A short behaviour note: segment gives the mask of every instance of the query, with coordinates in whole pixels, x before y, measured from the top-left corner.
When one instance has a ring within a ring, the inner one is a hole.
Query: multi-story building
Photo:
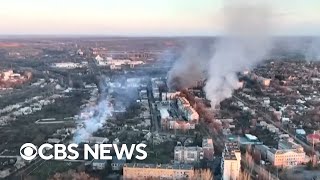
[[[190,106],[190,104],[188,100],[184,97],[178,97],[177,102],[177,103],[180,109],[181,108]]]
[[[189,121],[192,120],[196,121],[197,123],[199,120],[199,115],[193,107],[189,106],[190,107],[186,107],[185,110],[185,115]]]
[[[123,178],[126,180],[132,179],[133,180],[139,179],[140,180],[148,179],[152,178],[167,179],[177,180],[182,179],[190,179],[193,177],[194,173],[194,169],[192,165],[184,164],[164,164],[158,165],[154,164],[132,163],[128,163],[130,164],[125,164],[123,167]]]
[[[199,120],[199,115],[195,110],[190,104],[188,100],[184,97],[178,97],[177,100],[177,104],[180,111],[184,114],[185,118],[187,118],[188,121],[193,121],[198,122]]]
[[[95,170],[104,170],[105,169],[107,164],[107,160],[96,160],[96,159],[92,161],[92,169]]]
[[[175,121],[170,121],[164,122],[167,128],[168,127],[169,129],[173,129],[177,130],[175,129],[186,130],[195,129],[195,125],[197,125],[193,122],[189,122],[181,120],[173,120]]]
[[[222,155],[221,165],[222,177],[223,180],[233,180],[238,179],[240,171],[241,165],[241,154],[239,146],[240,145],[236,142],[227,142],[226,144],[225,142],[225,147],[223,152]]]
[[[174,158],[175,162],[180,163],[194,163],[199,162],[202,158],[203,160],[203,149],[200,147],[192,147],[176,146],[174,149]]]
[[[306,137],[308,142],[311,144],[316,144],[320,143],[320,131],[317,131],[312,134],[307,135],[307,137]]]
[[[305,163],[305,153],[302,146],[297,144],[290,138],[280,139],[278,146],[278,149],[268,149],[267,154],[268,159],[271,161],[274,166],[283,167],[295,166],[300,164]]]
[[[198,123],[199,119],[199,115],[196,111],[190,104],[188,100],[184,97],[182,97],[178,96],[180,92],[175,92],[177,93],[166,94],[161,98],[164,99],[170,99],[166,101],[162,100],[158,107],[158,109],[160,113],[161,121],[161,125],[163,129],[185,130],[195,129],[195,128]],[[176,98],[177,100],[178,109],[180,113],[179,112],[177,116],[177,113],[169,113],[170,110],[170,112],[176,112],[175,108],[173,111],[170,102],[172,98]],[[153,93],[154,97],[157,98],[159,97],[159,92],[157,88],[157,93]]]
[[[204,154],[204,159],[209,160],[213,160],[214,154],[214,149],[213,142],[211,138],[204,138],[202,142],[202,147]]]
[[[119,159],[115,156],[113,156],[112,159],[111,167],[113,171],[118,171],[122,170],[123,166],[124,165],[126,161],[126,157],[121,157],[123,158]]]
[[[270,149],[268,152],[268,158],[272,163],[275,166],[282,167],[295,166],[301,164],[305,162],[305,153],[304,151],[296,150],[284,150]]]

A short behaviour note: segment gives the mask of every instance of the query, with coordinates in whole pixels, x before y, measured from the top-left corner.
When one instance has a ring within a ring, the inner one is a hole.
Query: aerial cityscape
[[[213,29],[197,29],[193,35],[183,21],[166,29],[156,29],[166,21],[150,22],[150,28],[140,29],[135,27],[133,31],[115,30],[120,28],[120,24],[114,23],[114,32],[101,33],[95,18],[89,24],[86,18],[73,29],[67,25],[72,15],[65,14],[65,23],[50,24],[42,20],[63,16],[64,6],[59,15],[50,14],[39,17],[38,12],[59,8],[48,1],[30,0],[40,4],[38,9],[15,0],[0,3],[9,9],[28,7],[31,12],[21,11],[23,15],[11,16],[0,25],[4,27],[0,32],[0,179],[13,180],[98,180],[102,179],[147,180],[159,179],[188,180],[320,180],[320,36],[320,18],[312,6],[320,8],[320,3],[311,1],[304,6],[294,1],[288,11],[299,10],[301,19],[305,18],[303,13],[309,9],[310,14],[304,30],[288,25],[280,31],[276,28],[276,15],[286,16],[286,12],[280,11],[281,3],[272,4],[267,1],[227,0],[211,4],[207,0],[182,5],[180,0],[166,1],[167,5],[155,1],[156,9],[150,2],[142,1],[137,3],[151,10],[133,15],[131,20],[147,14],[152,18],[161,18],[158,11],[163,10],[174,23],[175,14],[196,13],[194,7],[204,7],[203,11],[213,11],[208,5],[221,5],[219,27],[221,34]],[[132,2],[122,3],[93,1],[102,5],[114,5],[110,16],[131,21],[126,15],[118,16],[116,9],[122,6],[126,11]],[[206,23],[202,16],[212,16],[200,11],[189,23],[205,28],[199,24]],[[70,12],[77,13],[85,7],[87,2],[80,0]],[[19,22],[37,22],[34,28],[28,27],[20,28]],[[86,24],[94,26],[85,32],[81,26]],[[295,34],[299,29],[306,34]],[[132,4],[132,8],[137,8],[137,4]],[[66,7],[72,6],[67,2]]]

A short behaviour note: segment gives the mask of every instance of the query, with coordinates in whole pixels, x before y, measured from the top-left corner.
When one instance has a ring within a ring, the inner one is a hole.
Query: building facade
[[[192,122],[188,122],[180,120],[172,120],[174,121],[170,120],[172,121],[164,121],[162,125],[163,125],[163,127],[167,129],[180,130],[186,130],[195,129],[196,124]]]
[[[95,170],[104,170],[106,167],[107,161],[105,160],[93,160],[92,163],[92,169]]]
[[[112,157],[111,167],[113,171],[118,171],[122,170],[123,167],[126,162],[126,157],[121,157],[123,158],[119,159],[115,156]]]
[[[192,147],[176,146],[174,149],[174,161],[178,163],[195,163],[200,162],[203,158],[204,153],[202,148],[200,147]]]
[[[310,134],[306,137],[308,142],[311,144],[316,144],[320,143],[320,133],[318,132],[319,133]]]
[[[304,150],[302,146],[294,142],[293,139],[289,138],[284,138],[279,141],[278,145],[278,149],[269,149],[267,153],[268,159],[271,161],[274,166],[281,167],[286,167],[295,166],[300,164],[305,163],[305,155],[306,157]]]
[[[184,114],[185,118],[187,118],[188,121],[193,121],[198,123],[199,119],[199,115],[190,104],[188,100],[184,97],[178,97],[177,100],[177,104],[180,111]]]
[[[157,165],[153,164],[133,163],[128,163],[130,164],[125,164],[123,167],[123,178],[126,180],[137,180],[135,179],[143,180],[152,178],[167,179],[179,180],[180,179],[190,179],[193,177],[194,173],[194,169],[192,165],[180,164],[179,165],[175,164],[172,165],[168,164]]]
[[[202,142],[202,147],[204,155],[204,159],[212,161],[214,157],[214,149],[213,142],[212,138],[204,138]]]
[[[268,152],[268,158],[272,163],[274,166],[281,167],[286,167],[295,166],[300,164],[305,163],[305,153],[302,149],[302,151],[298,150],[276,150],[272,151],[272,150]]]
[[[222,179],[225,180],[234,180],[238,179],[240,171],[241,165],[241,154],[239,146],[239,144],[235,142],[227,142],[226,144],[225,142],[225,147],[223,152],[222,154],[221,167]]]

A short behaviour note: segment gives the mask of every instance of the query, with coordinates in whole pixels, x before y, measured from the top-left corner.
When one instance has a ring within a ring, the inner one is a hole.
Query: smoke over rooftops
[[[215,52],[210,60],[208,72],[208,80],[205,89],[207,97],[211,102],[212,106],[218,105],[224,99],[231,97],[233,90],[239,88],[238,78],[236,73],[252,67],[263,60],[269,51],[271,39],[270,33],[272,26],[270,19],[271,15],[271,7],[263,1],[257,1],[251,2],[240,0],[238,1],[227,1],[232,3],[226,3],[223,9],[224,19],[224,36],[217,42]]]
[[[206,79],[206,66],[207,68],[209,58],[211,55],[212,48],[208,44],[197,42],[191,42],[185,49],[182,54],[180,58],[176,61],[172,69],[169,71],[167,83],[170,90],[179,90],[190,87],[196,86],[198,81]]]

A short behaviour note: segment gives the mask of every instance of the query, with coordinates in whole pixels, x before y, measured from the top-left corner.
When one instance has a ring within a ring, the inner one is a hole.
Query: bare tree
[[[191,179],[194,180],[213,180],[214,178],[214,177],[211,170],[209,169],[197,169],[199,170],[195,170],[194,175]]]
[[[91,177],[90,175],[85,173],[86,172],[77,172],[73,170],[69,170],[69,171],[62,173],[57,173],[53,175],[54,176],[49,179],[52,180],[98,180],[98,178]]]
[[[240,171],[239,178],[237,179],[242,180],[251,180],[251,177],[249,173],[245,170],[244,171]]]

